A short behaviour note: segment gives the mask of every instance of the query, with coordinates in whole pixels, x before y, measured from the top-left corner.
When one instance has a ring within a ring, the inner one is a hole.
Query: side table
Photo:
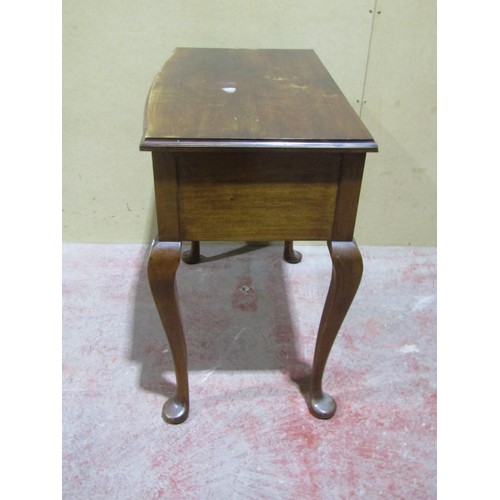
[[[378,151],[377,145],[313,50],[262,50],[177,48],[153,81],[147,101],[140,150],[152,152],[158,231],[158,242],[152,250],[148,265],[148,278],[153,296],[172,351],[177,385],[176,394],[164,404],[162,415],[168,423],[180,423],[188,417],[189,399],[186,346],[174,279],[181,259],[181,241],[191,240],[193,246],[184,261],[194,264],[199,261],[199,241],[285,241],[284,259],[296,264],[302,256],[293,249],[293,240],[322,240],[327,242],[332,261],[332,277],[319,328],[312,367],[309,406],[312,415],[324,419],[333,417],[337,404],[322,388],[323,372],[335,338],[353,300],[362,276],[362,258],[353,236],[366,153]]]

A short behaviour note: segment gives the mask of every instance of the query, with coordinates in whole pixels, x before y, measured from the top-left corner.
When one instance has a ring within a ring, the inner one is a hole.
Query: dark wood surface
[[[211,147],[285,147],[354,149],[358,151],[375,151],[378,146],[313,50],[274,50],[178,48],[157,75],[151,87],[146,106],[145,127],[141,149]]]
[[[310,412],[320,419],[330,418],[336,411],[336,402],[322,388],[323,373],[334,341],[357,290],[362,274],[362,259],[353,237],[366,153],[376,151],[377,145],[314,52],[309,50],[177,49],[153,82],[147,103],[141,150],[152,151],[159,242],[153,249],[149,260],[148,275],[152,293],[172,350],[177,380],[177,392],[163,407],[163,418],[170,423],[180,423],[188,417],[189,401],[186,347],[175,287],[175,275],[181,259],[181,241],[192,240],[191,250],[182,256],[185,263],[204,265],[200,253],[200,240],[233,240],[244,241],[285,240],[283,259],[295,265],[303,258],[293,247],[293,240],[326,240],[332,259],[332,277],[319,329],[311,375],[308,403]]]

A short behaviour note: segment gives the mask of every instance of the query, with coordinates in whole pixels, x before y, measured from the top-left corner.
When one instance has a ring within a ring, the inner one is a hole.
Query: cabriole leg
[[[322,379],[327,360],[337,334],[353,300],[361,280],[363,268],[362,258],[356,243],[352,242],[327,242],[332,261],[332,277],[319,328],[314,356],[311,380],[309,408],[311,413],[317,418],[326,419],[331,418],[336,410],[336,404],[333,398],[322,391]]]
[[[200,262],[200,242],[198,241],[191,241],[191,246],[190,251],[186,252],[183,253],[182,258],[183,262],[187,264],[196,264]]]
[[[294,250],[293,245],[293,241],[287,240],[289,241],[285,241],[284,246],[284,252],[283,257],[286,262],[294,264],[301,262],[302,258],[302,254],[299,252]]]
[[[153,297],[171,349],[175,370],[177,386],[176,394],[166,402],[163,408],[162,415],[165,421],[175,424],[183,422],[188,416],[189,408],[189,395],[187,365],[187,356],[186,345],[179,311],[175,280],[175,276],[180,263],[181,251],[181,242],[165,242],[159,241],[153,249],[149,258],[148,267],[148,278]]]

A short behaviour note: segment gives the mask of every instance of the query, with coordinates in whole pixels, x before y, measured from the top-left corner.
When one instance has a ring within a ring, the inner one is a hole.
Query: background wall
[[[252,48],[311,48],[315,50],[379,144],[380,153],[368,155],[355,237],[360,245],[410,245],[433,246],[436,242],[436,0],[311,0],[306,3],[296,0],[265,1],[261,0],[182,0],[147,2],[125,0],[89,1],[64,0],[63,5],[63,240],[78,242],[149,242],[156,229],[150,154],[139,152],[144,104],[151,81],[176,46]]]

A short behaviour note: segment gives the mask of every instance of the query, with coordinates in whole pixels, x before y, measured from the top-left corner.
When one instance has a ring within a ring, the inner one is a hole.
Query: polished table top
[[[376,151],[378,146],[313,50],[259,49],[226,49],[178,48],[159,72],[151,87],[146,107],[141,150],[150,151],[165,148],[199,147],[318,148],[364,152]]]

